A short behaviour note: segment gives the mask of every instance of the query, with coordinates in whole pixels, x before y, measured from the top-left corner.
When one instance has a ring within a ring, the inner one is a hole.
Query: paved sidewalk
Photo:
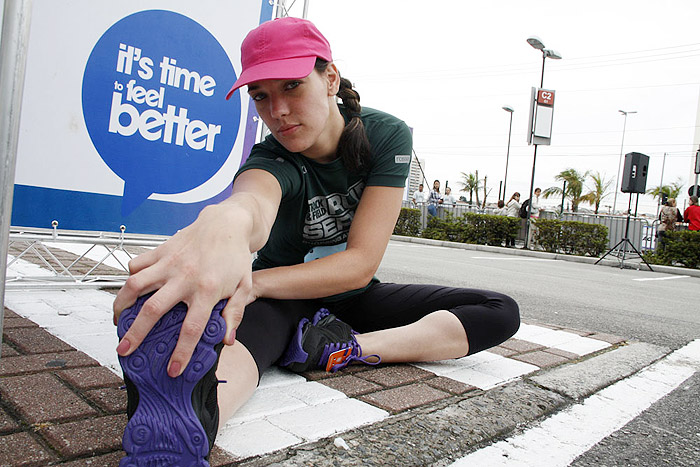
[[[343,433],[399,420],[420,423],[426,412],[488,397],[489,393],[506,390],[523,377],[543,369],[580,361],[591,355],[610,350],[624,343],[620,337],[562,328],[524,323],[515,337],[494,349],[457,360],[413,365],[355,366],[332,375],[321,372],[310,372],[301,376],[277,368],[267,372],[254,396],[220,432],[212,458],[212,465],[247,463],[263,465],[283,460],[285,451],[311,449],[318,440],[331,439],[342,449],[345,443]],[[0,374],[0,465],[115,465],[122,456],[121,437],[126,421],[126,397],[115,352],[117,337],[111,318],[112,293],[92,290],[54,291],[27,291],[7,290]],[[14,267],[27,275],[39,266],[19,260]]]

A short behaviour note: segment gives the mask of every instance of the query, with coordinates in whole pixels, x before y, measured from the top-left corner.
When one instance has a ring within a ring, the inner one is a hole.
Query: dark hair
[[[498,200],[497,206],[499,207],[497,208],[503,208],[505,204],[503,200]]]
[[[518,192],[514,192],[510,199],[509,198],[509,202],[514,199],[515,199],[516,196],[520,197],[520,193]]]
[[[361,119],[360,95],[353,88],[352,84],[348,79],[341,77],[339,90],[337,96],[342,100],[347,112],[349,121],[345,126],[340,138],[338,145],[337,153],[346,168],[350,171],[359,171],[369,164],[371,155],[371,146],[366,134],[364,125]],[[330,62],[317,57],[315,67],[318,72],[324,72],[327,68]]]

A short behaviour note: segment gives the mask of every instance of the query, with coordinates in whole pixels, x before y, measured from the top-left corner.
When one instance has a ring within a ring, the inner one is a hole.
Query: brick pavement
[[[334,374],[315,371],[299,376],[277,369],[266,374],[257,393],[223,429],[212,456],[212,465],[229,465],[246,458],[309,442],[399,414],[410,414],[411,410],[451,400],[463,400],[537,370],[574,361],[596,352],[625,342],[621,337],[526,323],[514,338],[489,351],[455,361],[410,365],[355,366]],[[22,312],[5,309],[2,351],[0,362],[0,465],[14,466],[55,464],[78,465],[115,465],[122,456],[121,437],[125,424],[126,395],[113,364],[105,361],[103,354],[95,354],[87,336],[66,334],[66,330],[81,328],[56,322],[97,312],[76,301],[80,293],[56,292],[57,297],[28,292],[11,292],[6,303]],[[329,408],[348,411],[349,425],[327,428],[323,421]],[[28,319],[32,309],[37,310],[35,321]],[[111,354],[113,347],[110,341],[104,345]],[[62,314],[68,308],[78,311]],[[94,326],[103,323],[95,317]],[[92,301],[95,292],[87,294]]]

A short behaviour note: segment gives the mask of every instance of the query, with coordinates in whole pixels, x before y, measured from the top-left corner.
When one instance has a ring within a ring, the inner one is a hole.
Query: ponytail
[[[339,90],[337,96],[342,100],[347,112],[350,121],[345,125],[338,144],[337,155],[342,161],[344,165],[349,171],[356,172],[369,165],[371,153],[371,147],[365,131],[364,125],[360,117],[361,113],[360,98],[359,93],[353,89],[352,83],[347,79],[341,77]],[[321,58],[317,59],[315,67],[318,72],[325,71],[329,63]]]

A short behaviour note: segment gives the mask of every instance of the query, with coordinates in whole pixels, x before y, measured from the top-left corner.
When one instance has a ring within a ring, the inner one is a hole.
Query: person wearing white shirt
[[[450,186],[445,188],[445,193],[442,199],[443,201],[443,205],[451,207],[455,205],[456,204],[456,200],[455,196],[451,194],[451,190]]]
[[[419,184],[418,188],[413,194],[412,201],[415,207],[422,204],[425,203],[427,193],[423,191],[424,186],[423,184]]]
[[[541,191],[540,187],[535,188],[533,197],[530,201],[531,205],[530,210],[531,210],[530,214],[532,219],[538,219],[540,212],[539,202]],[[532,250],[535,244],[534,239],[538,231],[537,227],[536,222],[532,222],[530,228],[529,237],[529,241],[527,247]]]
[[[541,193],[541,189],[539,187],[534,189],[534,196],[531,201],[531,217],[534,218],[539,218],[540,206],[539,202]]]

